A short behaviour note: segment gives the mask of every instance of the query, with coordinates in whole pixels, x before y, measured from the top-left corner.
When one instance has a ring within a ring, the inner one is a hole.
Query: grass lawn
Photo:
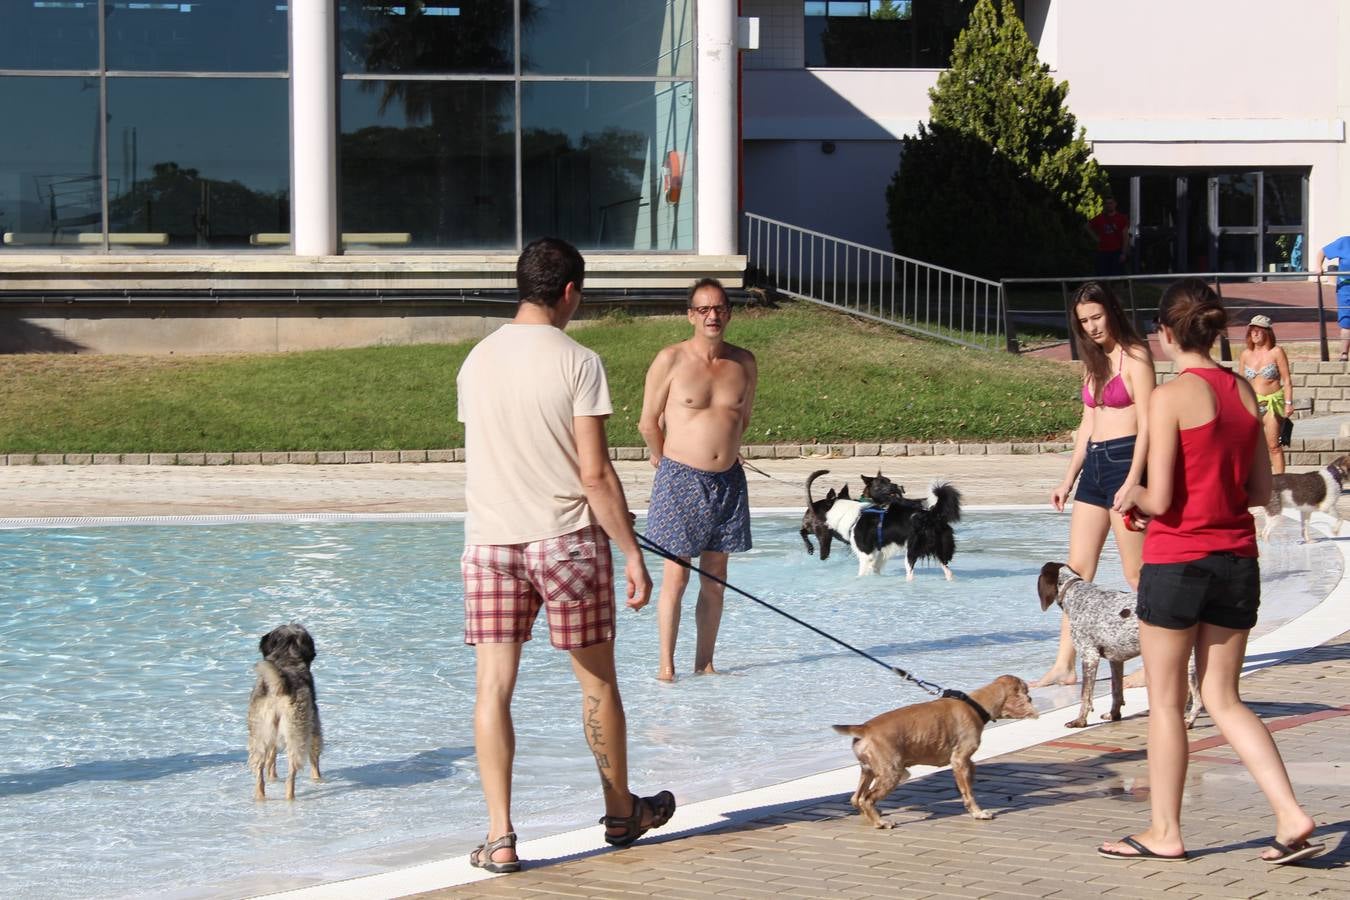
[[[0,452],[67,452],[100,453],[443,448],[463,446],[463,434],[455,414],[454,375],[471,343],[276,354],[187,357],[0,355]],[[980,441],[1035,440],[1060,435],[1077,424],[1076,372],[1064,363],[959,348],[908,338],[896,331],[804,304],[790,303],[777,310],[738,310],[729,327],[729,339],[757,353],[761,384],[746,443],[951,440]],[[658,348],[689,336],[684,317],[633,318],[620,314],[577,325],[570,333],[601,354],[608,370],[615,411],[608,428],[612,446],[642,444],[636,429],[645,370]]]

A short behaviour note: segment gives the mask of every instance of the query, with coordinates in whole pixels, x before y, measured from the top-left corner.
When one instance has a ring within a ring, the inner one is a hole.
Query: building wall
[[[1310,167],[1309,242],[1314,247],[1350,229],[1350,153],[1346,150],[1345,127],[1350,98],[1350,5],[1333,0],[1307,0],[1292,7],[1255,0],[1137,0],[1115,4],[1026,0],[1024,19],[1043,60],[1070,86],[1069,107],[1086,129],[1097,159],[1108,167]],[[796,0],[745,0],[743,14],[761,16],[762,58],[749,53],[744,72],[745,208],[819,230],[847,227],[849,238],[888,248],[883,193],[897,157],[896,141],[928,118],[929,92],[940,71],[920,69],[804,69],[802,4]],[[805,185],[834,181],[841,153],[831,158],[817,152],[821,141],[874,143],[867,153],[850,147],[860,164],[845,194],[859,199],[851,214],[807,197],[791,207],[785,198],[809,193],[781,188],[787,178]],[[750,172],[754,159],[769,168],[769,177]],[[800,165],[794,173],[785,169],[789,159]],[[880,162],[890,155],[891,172]]]
[[[793,224],[802,224],[803,217],[809,219],[811,229],[870,246],[890,247],[890,239],[886,229],[885,188],[897,169],[899,146],[895,141],[831,141],[832,152],[824,152],[826,142],[814,140],[783,140],[775,141],[747,141],[745,151],[745,196],[757,198],[750,211]],[[804,170],[812,173],[809,179],[799,177]]]

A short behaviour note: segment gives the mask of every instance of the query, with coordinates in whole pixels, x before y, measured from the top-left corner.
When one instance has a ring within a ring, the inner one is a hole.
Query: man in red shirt
[[[1119,212],[1114,198],[1107,197],[1104,201],[1104,211],[1090,220],[1088,224],[1089,229],[1097,241],[1095,272],[1097,276],[1117,276],[1125,274],[1125,267],[1129,246],[1129,221],[1127,216]]]

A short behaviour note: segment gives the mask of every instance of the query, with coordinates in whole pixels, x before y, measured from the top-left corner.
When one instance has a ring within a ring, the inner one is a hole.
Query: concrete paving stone
[[[92,454],[73,453],[64,454],[63,461],[65,465],[76,466],[84,466],[92,464]]]
[[[204,463],[209,466],[216,466],[231,465],[233,461],[233,453],[214,452],[204,454]]]
[[[259,463],[263,465],[272,465],[285,464],[288,462],[289,454],[285,452],[278,452],[272,451],[270,452],[263,452],[259,454]]]
[[[426,451],[426,461],[433,463],[444,463],[453,461],[453,451],[449,449],[434,449]]]
[[[400,453],[396,450],[376,450],[370,452],[370,461],[374,463],[380,463],[387,464],[400,462]]]
[[[908,445],[901,443],[884,443],[879,445],[878,454],[883,457],[895,457],[906,456]]]
[[[321,465],[340,464],[344,464],[346,461],[345,453],[341,451],[318,451],[316,462]]]
[[[286,460],[287,464],[296,465],[316,465],[320,462],[318,452],[314,451],[291,451],[286,453]]]
[[[36,454],[24,454],[8,454],[6,460],[6,464],[12,466],[26,466],[35,464],[36,460]]]
[[[855,456],[855,449],[853,444],[829,444],[828,449],[829,453],[832,458],[851,458]]]
[[[177,454],[173,453],[149,453],[149,464],[157,466],[170,465],[177,465]]]
[[[774,447],[774,457],[778,459],[790,459],[799,457],[801,454],[801,449],[800,445],[790,444],[776,444]]]
[[[91,465],[121,465],[121,458],[120,454],[112,454],[93,454],[91,457]]]
[[[868,457],[880,455],[880,449],[881,445],[878,443],[857,443],[855,446],[855,456],[860,457]]]
[[[262,462],[262,454],[258,452],[237,452],[232,455],[232,464],[237,465],[260,465]]]
[[[930,445],[932,449],[932,455],[936,456],[961,455],[961,445],[954,443],[935,443]]]
[[[150,455],[146,453],[134,453],[130,454],[121,454],[121,464],[142,466],[150,464]]]
[[[372,462],[372,451],[367,451],[349,450],[342,453],[342,461],[346,464],[368,464]]]
[[[462,448],[455,448],[451,450],[453,462],[463,462],[465,458],[465,450]]]
[[[646,448],[628,447],[622,447],[618,449],[617,459],[622,460],[641,460],[646,458]]]
[[[957,445],[959,454],[964,455],[988,455],[989,452],[987,444],[972,443],[974,444],[961,444]]]
[[[205,465],[206,459],[206,454],[202,453],[178,453],[176,456],[176,464],[182,466],[200,466]]]

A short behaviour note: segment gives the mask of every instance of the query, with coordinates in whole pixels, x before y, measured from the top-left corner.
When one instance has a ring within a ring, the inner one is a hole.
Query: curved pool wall
[[[0,761],[0,856],[11,861],[0,880],[6,896],[232,896],[365,874],[463,853],[480,840],[484,822],[472,750],[473,653],[461,643],[462,609],[456,568],[463,526],[449,517],[419,516],[390,521],[335,521],[309,517],[255,517],[242,524],[141,525],[0,530],[0,576],[8,589],[0,605]],[[727,678],[684,678],[674,687],[655,683],[655,616],[620,610],[618,660],[629,723],[634,788],[672,787],[685,805],[850,764],[848,747],[829,727],[925,698],[893,674],[748,601],[729,595],[717,659]],[[1033,585],[1046,548],[1067,545],[1067,517],[1038,510],[973,510],[959,528],[955,583],[928,567],[908,584],[898,563],[881,578],[856,579],[854,557],[845,550],[824,563],[805,555],[796,534],[800,518],[757,516],[755,551],[733,560],[732,582],[872,654],[945,685],[972,687],[1002,673],[1039,674],[1053,654],[1059,619],[1040,613]],[[260,634],[292,618],[313,629],[321,652],[314,668],[327,739],[324,784],[298,783],[296,802],[253,803],[244,762],[244,713]],[[578,699],[570,670],[541,629],[524,655],[517,699],[516,824],[527,838],[592,824],[599,813],[595,776],[577,724]],[[1264,629],[1313,607],[1340,578],[1341,554],[1331,542],[1266,548]],[[690,587],[678,665],[687,670],[692,643]],[[1039,705],[1069,703],[1076,688],[1038,695]],[[1105,557],[1102,582],[1118,581],[1119,564]]]

